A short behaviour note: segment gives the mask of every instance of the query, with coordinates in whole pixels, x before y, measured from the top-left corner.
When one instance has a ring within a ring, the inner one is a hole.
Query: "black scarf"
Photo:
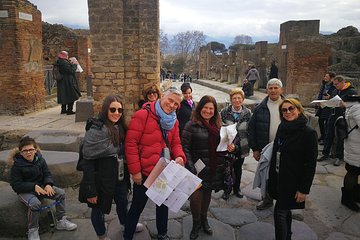
[[[210,162],[210,172],[212,178],[215,174],[217,166],[217,156],[216,149],[220,141],[220,130],[215,124],[211,124],[201,119],[202,124],[207,128],[208,132],[208,143]]]
[[[282,120],[278,128],[277,135],[279,138],[284,139],[285,139],[292,135],[296,132],[303,130],[306,127],[307,121],[306,117],[302,116],[304,115],[300,115],[296,120],[292,121],[290,121]]]

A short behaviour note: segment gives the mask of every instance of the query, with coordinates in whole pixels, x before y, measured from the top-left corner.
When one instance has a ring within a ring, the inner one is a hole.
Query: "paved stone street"
[[[352,212],[340,204],[342,180],[345,173],[344,164],[338,167],[333,166],[332,161],[318,163],[314,183],[306,203],[306,209],[302,211],[296,211],[293,215],[293,240],[354,240],[360,238],[360,214]],[[257,166],[257,162],[250,156],[245,159],[241,188],[245,196],[242,200],[232,195],[228,201],[221,199],[222,191],[213,194],[209,212],[209,222],[214,231],[213,235],[209,236],[201,231],[199,239],[258,240],[274,239],[273,209],[261,211],[254,209],[260,198],[260,189],[252,189],[252,183]],[[57,106],[40,112],[22,116],[0,116],[0,132],[7,133],[15,130],[24,134],[34,130],[47,132],[52,131],[62,131],[81,135],[84,131],[84,123],[74,123],[74,116],[59,115],[61,107]],[[64,239],[82,239],[93,240],[97,239],[90,220],[90,211],[85,204],[80,204],[77,199],[78,190],[75,186],[66,188],[67,198],[67,211],[69,218],[78,224],[78,229],[72,232],[57,231],[41,234],[41,239],[59,240]],[[189,239],[192,223],[188,201],[179,212],[169,214],[168,233],[171,239]],[[206,94],[215,96],[218,102],[224,104],[228,101],[228,94],[223,92],[236,86],[235,85],[203,80],[201,84],[191,83],[194,94],[194,100],[198,101],[200,97]],[[141,222],[146,226],[146,230],[135,235],[136,240],[156,239],[155,206],[150,199],[141,217]],[[108,234],[111,239],[122,239],[122,231],[113,208],[111,214],[106,217],[108,225]],[[256,91],[255,98],[246,100],[246,104],[253,104],[260,101],[266,94]],[[54,144],[49,144],[45,149],[54,151],[53,147],[58,146],[54,139],[60,137],[54,134],[54,138],[49,137],[41,140],[48,143],[54,140]],[[5,182],[0,182],[0,193],[7,192],[9,185]],[[0,224],[7,220],[1,209],[3,206],[0,203]],[[0,153],[0,163],[4,163],[6,159],[6,152]],[[78,144],[75,139],[67,145]],[[59,159],[63,156],[61,152],[56,152]],[[14,239],[0,236],[0,240]],[[181,86],[180,82],[174,82],[174,86]],[[212,84],[212,89],[202,85]],[[68,146],[66,151],[71,152],[72,147]],[[75,171],[66,167],[66,171]],[[74,165],[77,157],[73,158]]]

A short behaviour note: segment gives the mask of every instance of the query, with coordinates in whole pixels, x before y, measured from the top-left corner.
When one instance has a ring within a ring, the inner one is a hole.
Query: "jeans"
[[[290,209],[280,209],[277,207],[277,203],[275,204],[274,213],[275,233],[276,240],[291,240],[291,234],[292,214]]]
[[[34,228],[38,228],[39,226],[39,219],[41,211],[43,211],[41,204],[41,200],[45,198],[54,200],[58,203],[56,205],[55,203],[56,213],[56,219],[59,220],[65,215],[65,192],[63,189],[53,186],[55,193],[53,196],[43,196],[45,195],[38,196],[37,194],[33,193],[22,193],[18,194],[18,195],[20,199],[28,208],[28,229]]]
[[[133,184],[133,198],[131,206],[129,211],[124,233],[124,239],[132,239],[138,222],[141,214],[147,202],[148,198],[146,194],[147,188],[142,185]],[[168,209],[168,207],[164,205],[156,206],[156,224],[158,235],[162,235],[167,233]],[[143,178],[143,183],[145,180]]]
[[[331,148],[334,141],[335,135],[335,125],[334,127],[335,121],[335,115],[331,115],[328,120],[327,123],[327,129],[325,137],[324,146],[322,153],[323,155],[328,156],[330,153]]]
[[[127,213],[128,197],[127,199],[128,193],[128,187],[126,181],[121,181],[116,184],[116,186],[114,196],[114,200],[116,205],[116,209],[120,224],[125,225],[126,223]],[[103,236],[106,234],[105,219],[104,213],[98,208],[97,207],[93,207],[91,213],[91,221],[97,236]]]
[[[328,119],[324,118],[319,118],[318,121],[319,126],[320,130],[320,138],[318,139],[325,140],[327,133],[327,125]]]
[[[244,158],[237,158],[233,164],[233,169],[235,177],[234,181],[233,188],[234,193],[240,191],[240,186],[242,174],[242,166],[244,162]]]

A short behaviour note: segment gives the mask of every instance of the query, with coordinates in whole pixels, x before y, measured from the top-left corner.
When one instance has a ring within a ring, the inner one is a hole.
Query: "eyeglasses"
[[[292,106],[291,106],[287,108],[281,108],[281,112],[284,113],[290,112],[291,113],[295,111],[296,107]]]
[[[158,93],[155,91],[150,91],[152,92],[147,92],[147,95],[149,95],[153,94],[154,95]]]
[[[30,153],[32,153],[36,150],[34,149],[23,149],[25,150],[21,150],[21,153],[25,154]]]
[[[111,107],[113,108],[109,108],[109,111],[112,113],[116,113],[114,112],[118,111],[118,113],[123,113],[124,109],[122,108],[117,108]]]

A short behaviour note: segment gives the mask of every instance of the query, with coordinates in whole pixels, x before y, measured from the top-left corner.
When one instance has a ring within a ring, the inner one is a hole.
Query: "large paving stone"
[[[244,209],[224,208],[210,208],[210,212],[214,215],[215,218],[224,223],[234,226],[241,226],[250,223],[256,222],[257,218],[255,214],[251,211]]]
[[[261,199],[261,192],[260,188],[257,188],[253,189],[253,185],[252,183],[246,186],[246,187],[242,189],[242,193],[247,197],[252,199],[260,201]]]
[[[110,239],[119,240],[123,239],[123,226],[121,226],[119,221],[116,217],[116,219],[111,220],[108,226],[108,236]],[[145,227],[146,228],[142,231],[134,234],[133,240],[151,240],[151,237],[147,228]],[[85,238],[80,238],[83,239],[87,239]]]
[[[182,224],[178,221],[173,219],[169,219],[168,222],[168,231],[167,233],[171,240],[172,239],[184,239],[182,228]],[[156,220],[152,220],[147,223],[147,227],[148,227],[150,234],[153,238],[156,238],[157,236]]]
[[[30,132],[26,135],[35,139],[35,141],[39,144],[41,149],[46,150],[56,151],[73,152],[79,152],[80,135],[79,133],[66,131],[56,130],[36,130],[31,132]]]
[[[328,238],[324,239],[327,240],[358,240],[359,238],[359,237],[347,235],[343,233],[337,232],[333,232],[335,233],[331,233]]]
[[[5,182],[0,182],[0,191],[1,195],[0,206],[0,236],[5,237],[21,237],[26,236],[27,230],[27,207],[22,203],[20,201],[16,193],[14,192],[9,184]],[[50,223],[47,215],[47,211],[44,211],[41,215],[39,220],[40,232],[49,231],[50,229]]]
[[[308,225],[303,222],[302,222],[294,220],[292,222],[292,240],[305,240],[303,239],[310,240],[317,240],[318,238],[316,234]]]
[[[269,223],[258,222],[254,222],[254,223],[247,224],[239,228],[239,230],[235,234],[239,237],[236,239],[241,240],[273,240],[275,235],[275,230],[273,225]]]
[[[78,153],[74,152],[45,151],[41,151],[53,176],[54,180],[56,186],[63,187],[67,187],[77,185],[80,183],[82,176],[82,172],[76,171],[76,166],[78,159]],[[0,180],[8,181],[8,174],[5,173],[6,170],[5,166],[7,165],[7,159],[10,150],[0,151]]]
[[[360,239],[360,230],[359,226],[360,220],[360,215],[359,213],[351,212],[351,216],[348,218],[342,223],[340,227],[342,231],[340,232],[342,232],[356,236]]]
[[[204,239],[209,240],[218,240],[222,239],[231,240],[235,240],[235,234],[234,230],[230,225],[223,223],[222,222],[212,218],[208,218],[208,220],[209,224],[213,231],[213,235],[208,235],[201,230],[200,230],[198,239],[200,240]],[[184,218],[183,219],[183,240],[188,240],[189,238],[192,227],[192,216],[188,216]]]

